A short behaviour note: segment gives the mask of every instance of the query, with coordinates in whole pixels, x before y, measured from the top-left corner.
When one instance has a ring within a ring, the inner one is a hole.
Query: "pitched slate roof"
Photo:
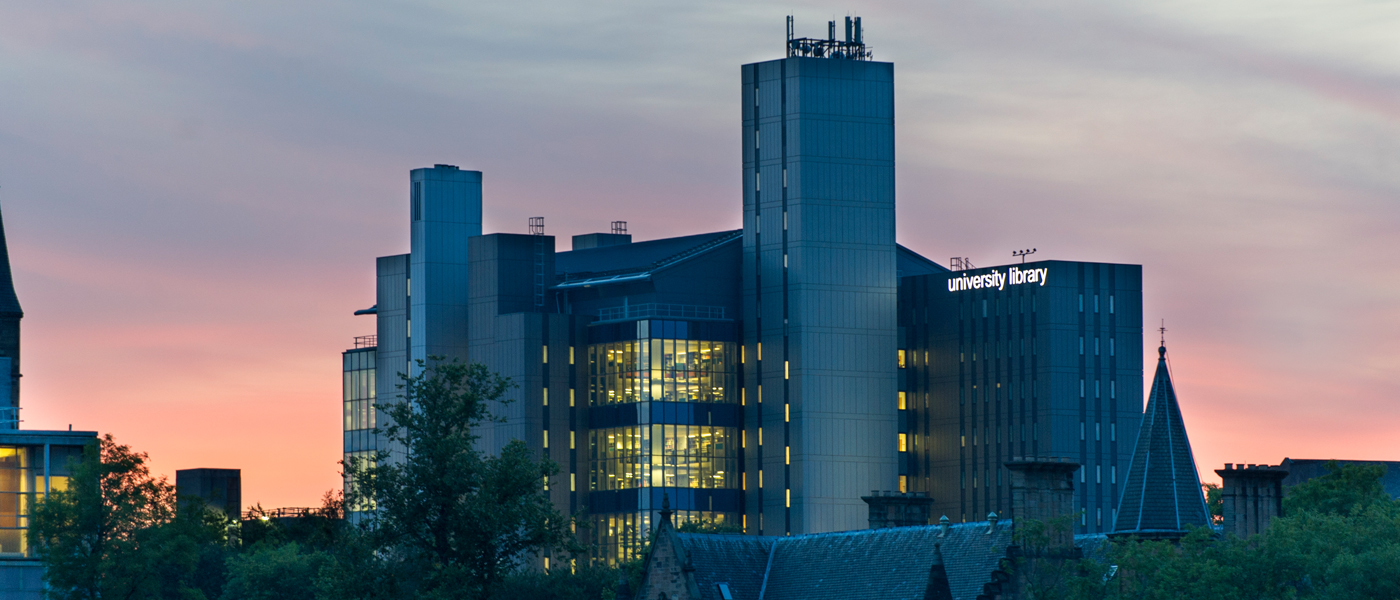
[[[6,240],[4,235],[3,220],[0,218],[0,316],[13,317],[22,317],[23,313],[14,288]]]
[[[1131,466],[1126,478],[1113,534],[1132,534],[1151,537],[1178,537],[1184,534],[1187,526],[1208,526],[1208,515],[1198,475],[1165,358],[1166,350],[1162,345],[1147,408],[1143,418]]]
[[[998,568],[1011,540],[1011,522],[1004,520],[992,526],[985,522],[950,525],[945,533],[936,525],[779,537],[691,534],[673,534],[686,553],[703,600],[721,600],[717,584],[726,582],[735,600],[760,600],[784,600],[843,600],[853,598],[878,598],[886,600],[919,600],[925,597],[937,550],[941,553],[953,599],[974,600]]]

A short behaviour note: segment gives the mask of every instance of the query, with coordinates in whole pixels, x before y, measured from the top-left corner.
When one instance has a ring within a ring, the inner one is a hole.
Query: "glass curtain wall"
[[[349,431],[373,429],[376,421],[374,404],[376,395],[375,352],[371,351],[350,351],[343,353],[344,430]]]
[[[734,364],[735,343],[699,340],[653,338],[600,344],[590,347],[590,381],[594,406],[652,401],[689,402],[732,402],[738,374]]]
[[[0,557],[11,558],[31,557],[32,553],[27,541],[28,518],[35,504],[44,498],[46,490],[59,491],[67,489],[69,477],[69,461],[80,459],[82,447],[50,446],[49,463],[52,467],[52,473],[45,473],[45,446],[0,446]]]
[[[368,465],[374,465],[377,445],[373,430],[376,426],[376,347],[367,347],[343,352],[343,403],[345,440],[344,462],[346,468],[358,461],[363,461]],[[352,520],[358,518],[354,513],[373,509],[372,502],[359,502],[348,507]],[[346,474],[345,491],[349,493],[354,481]]]
[[[588,435],[590,498],[627,498],[619,501],[622,511],[595,510],[589,535],[597,558],[610,563],[637,557],[650,532],[663,494],[668,495],[674,509],[673,522],[678,525],[694,519],[718,525],[739,520],[741,426],[737,343],[720,339],[698,339],[717,332],[733,332],[732,324],[716,325],[654,320],[635,322],[635,339],[613,339],[588,346],[589,392],[592,428]],[[634,323],[624,323],[618,328],[629,338]],[[681,410],[662,410],[652,403],[663,403]],[[737,405],[727,411],[708,406]]]

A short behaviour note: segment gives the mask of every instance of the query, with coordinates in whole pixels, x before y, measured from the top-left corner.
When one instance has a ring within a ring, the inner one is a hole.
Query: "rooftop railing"
[[[707,320],[726,320],[725,308],[718,306],[685,305],[679,304],[647,303],[600,309],[598,317],[600,321],[614,321],[644,318],[669,318]]]
[[[377,347],[377,335],[368,335],[364,336],[358,336],[354,337],[354,348],[362,348]]]

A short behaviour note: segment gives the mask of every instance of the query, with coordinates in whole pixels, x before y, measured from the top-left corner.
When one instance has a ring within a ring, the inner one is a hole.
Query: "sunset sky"
[[[528,216],[545,216],[546,232],[564,239],[625,219],[637,240],[740,227],[740,64],[782,57],[785,15],[794,14],[799,36],[825,36],[826,21],[860,14],[876,59],[896,63],[898,233],[901,243],[943,264],[960,255],[981,266],[1009,263],[1014,249],[1037,247],[1037,258],[1143,264],[1148,360],[1155,359],[1156,323],[1164,317],[1175,381],[1199,468],[1212,480],[1223,463],[1276,463],[1283,458],[1400,458],[1400,3],[1347,1],[1024,2],[919,0],[822,6],[761,2],[191,2],[126,1],[11,2],[0,5],[0,202],[23,319],[23,427],[98,430],[149,453],[157,472],[199,467],[242,468],[245,504],[304,507],[340,484],[340,353],[375,324],[351,312],[374,304],[374,257],[408,252],[408,170],[443,162],[484,172],[486,232],[525,232]]]

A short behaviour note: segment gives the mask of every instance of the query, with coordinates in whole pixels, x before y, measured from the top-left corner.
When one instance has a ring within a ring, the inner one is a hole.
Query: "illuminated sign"
[[[985,289],[994,288],[1001,291],[1007,285],[1036,284],[1045,285],[1048,273],[1048,268],[1039,268],[1023,270],[1017,267],[1012,267],[1005,273],[993,269],[990,273],[979,275],[966,275],[950,278],[947,283],[948,291],[953,292],[974,289]]]

